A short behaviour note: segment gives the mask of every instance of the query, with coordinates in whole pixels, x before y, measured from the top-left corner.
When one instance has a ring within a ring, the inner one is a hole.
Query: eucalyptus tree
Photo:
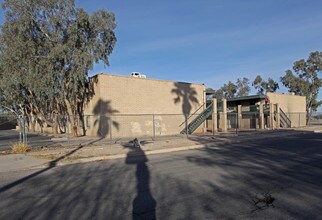
[[[238,78],[236,83],[237,89],[237,97],[248,96],[250,91],[249,80],[248,78],[244,77],[242,78]]]
[[[235,97],[235,96],[237,92],[237,87],[233,82],[229,81],[226,85],[226,83],[222,86],[220,90],[223,92],[223,97],[226,98],[226,99]]]
[[[267,81],[263,79],[260,75],[257,75],[254,80],[252,84],[257,91],[257,94],[262,95],[266,94],[268,92],[276,92],[277,89],[279,89],[279,87],[278,83],[271,78],[269,77]]]
[[[237,97],[245,96],[249,95],[250,90],[249,83],[249,79],[245,77],[241,78],[238,78],[236,82],[237,83],[234,83],[230,81],[227,83],[226,83],[221,87],[217,90],[212,90],[214,95],[217,99],[221,99],[223,98],[227,99]]]
[[[310,116],[312,111],[317,110],[318,106],[322,104],[320,100],[319,102],[317,99],[319,93],[319,89],[320,89],[322,85],[322,81],[319,75],[322,70],[322,52],[315,51],[310,54],[307,60],[302,59],[294,62],[293,69],[297,76],[293,74],[292,70],[287,70],[285,76],[281,77],[281,81],[286,88],[288,88],[289,92],[293,92],[298,95],[306,96],[307,103],[306,108],[307,112]]]
[[[90,15],[83,8],[76,8],[74,0],[26,0],[22,1],[10,0],[4,0],[3,7],[7,16],[0,36],[1,58],[1,68],[5,74],[1,75],[1,80],[6,77],[11,78],[0,86],[12,96],[5,96],[7,101],[20,106],[29,114],[34,114],[41,117],[49,124],[57,124],[57,120],[53,115],[62,114],[70,115],[70,119],[75,136],[77,132],[77,116],[81,119],[82,111],[86,97],[86,88],[88,73],[93,67],[94,63],[101,62],[109,66],[109,57],[112,52],[116,42],[114,31],[116,27],[115,15],[105,10],[96,11]]]

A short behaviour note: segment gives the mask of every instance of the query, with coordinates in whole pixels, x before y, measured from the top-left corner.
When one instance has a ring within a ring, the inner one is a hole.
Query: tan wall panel
[[[270,101],[270,103],[274,104],[278,103],[280,108],[288,115],[290,120],[291,120],[291,126],[294,127],[298,127],[305,126],[306,124],[306,98],[307,97],[288,94],[286,94],[266,93]]]
[[[278,103],[281,109],[286,113],[302,112],[306,112],[306,97],[302,96],[301,96],[286,94],[267,93],[267,95],[271,103],[275,104]]]
[[[113,75],[99,74],[97,83],[95,87],[95,95],[87,105],[85,109],[85,115],[114,115],[112,121],[119,125],[118,130],[113,126],[112,133],[113,136],[139,136],[152,135],[154,131],[156,135],[169,135],[178,134],[184,127],[184,118],[183,114],[186,113],[198,115],[203,109],[201,107],[204,101],[204,97],[205,85],[184,83],[159,80],[138,78]],[[91,120],[88,130],[88,135],[96,136],[99,133],[106,133],[106,131],[102,132],[97,132],[103,128],[98,126],[99,123],[94,123],[95,120]],[[153,130],[153,114],[156,114],[154,122],[156,128]],[[196,132],[202,131],[201,125]],[[96,120],[103,124],[102,120]],[[123,116],[129,114],[133,116]],[[149,115],[141,115],[143,114],[151,114]],[[195,117],[193,116],[190,121]]]

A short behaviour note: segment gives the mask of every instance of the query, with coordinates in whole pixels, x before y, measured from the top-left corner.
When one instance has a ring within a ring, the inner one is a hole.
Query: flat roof
[[[264,99],[268,96],[264,95],[252,95],[250,96],[246,96],[231,98],[227,99],[227,101],[241,101],[245,100],[258,99]]]
[[[205,86],[205,84],[203,83],[199,83],[183,82],[177,81],[165,80],[149,78],[143,78],[133,77],[125,75],[121,75],[108,73],[101,73],[103,72],[96,74],[90,77],[90,78],[93,77],[100,75],[106,76],[123,77],[137,79],[143,80],[147,80],[160,81],[165,82],[180,83],[196,85]]]

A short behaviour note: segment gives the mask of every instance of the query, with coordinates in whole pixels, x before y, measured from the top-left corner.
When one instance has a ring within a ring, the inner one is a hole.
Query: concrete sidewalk
[[[23,154],[9,154],[11,155],[6,155],[0,156],[0,173],[3,172],[13,171],[20,170],[32,169],[32,168],[41,166],[45,164],[48,164],[49,160],[47,159],[36,158],[32,156],[30,156]]]

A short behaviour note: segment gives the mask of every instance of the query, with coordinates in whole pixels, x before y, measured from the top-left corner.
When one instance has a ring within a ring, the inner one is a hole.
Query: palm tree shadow
[[[181,83],[175,82],[177,83],[174,83],[175,88],[171,90],[171,93],[176,95],[178,97],[174,98],[174,103],[177,104],[181,102],[182,102],[182,113],[184,114],[185,120],[186,121],[187,121],[190,114],[191,114],[192,106],[194,104],[199,104],[199,101],[197,97],[198,93],[197,92],[194,88],[191,87],[192,84],[188,83]]]
[[[98,125],[97,136],[101,138],[101,139],[105,138],[108,134],[110,134],[112,128],[115,127],[118,131],[119,129],[119,123],[115,121],[112,120],[112,115],[119,112],[111,107],[111,101],[104,101],[100,99],[95,106],[93,110],[93,114],[98,116],[98,117],[94,122],[94,126]]]
[[[151,193],[149,185],[150,183],[150,172],[147,165],[148,159],[145,154],[144,151],[139,148],[130,147],[128,146],[124,146],[130,148],[130,150],[127,155],[125,162],[127,164],[132,164],[136,165],[137,194],[132,203],[132,220],[146,219],[150,219],[152,220],[156,219],[156,206],[157,204]]]

